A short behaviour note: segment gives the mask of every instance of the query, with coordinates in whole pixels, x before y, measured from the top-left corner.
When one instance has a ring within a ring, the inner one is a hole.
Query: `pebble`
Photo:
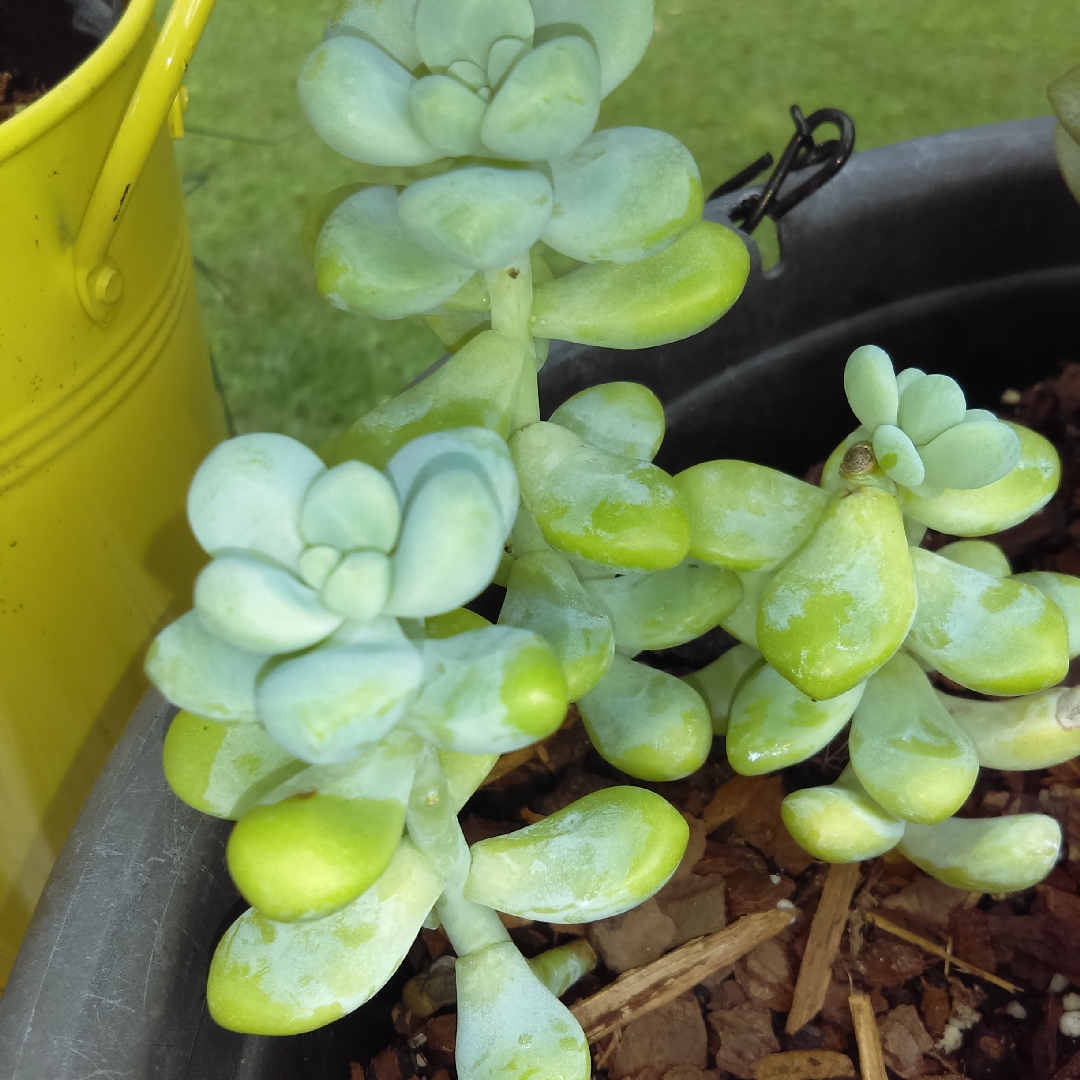
[[[1011,1000],[1005,1007],[1005,1012],[1010,1016],[1018,1020],[1024,1020],[1027,1016],[1027,1011],[1023,1005],[1017,1000]]]
[[[1068,979],[1063,975],[1059,973],[1053,976],[1049,985],[1049,992],[1056,994],[1060,994],[1070,985]]]
[[[943,1036],[935,1045],[938,1050],[946,1054],[951,1054],[956,1052],[961,1046],[963,1042],[963,1033],[960,1027],[950,1020],[946,1025]]]
[[[1059,1022],[1059,1030],[1062,1035],[1071,1038],[1076,1038],[1080,1037],[1080,1011],[1068,1011],[1063,1013]]]
[[[1062,997],[1062,1006],[1065,1011],[1080,1011],[1080,993],[1070,992]]]

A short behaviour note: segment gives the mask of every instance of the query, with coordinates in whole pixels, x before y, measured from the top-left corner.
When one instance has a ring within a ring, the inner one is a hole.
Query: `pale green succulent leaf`
[[[858,348],[851,354],[845,366],[844,377],[844,386],[849,405],[862,425],[872,432],[882,425],[896,425],[899,395],[892,362],[887,353],[878,346],[866,345]]]
[[[1070,575],[1047,571],[1034,571],[1013,576],[1015,580],[1033,587],[1044,593],[1061,611],[1066,621],[1068,641],[1068,654],[1070,659],[1080,655],[1080,578]]]
[[[512,36],[531,44],[534,26],[533,13],[528,0],[419,0],[416,9],[415,32],[420,52],[425,64],[433,71],[444,70],[456,62],[464,60],[485,68],[492,44],[501,37]]]
[[[914,380],[900,393],[898,408],[898,425],[918,447],[928,443],[950,427],[962,423],[967,409],[966,400],[962,390],[955,380],[945,375],[931,374]]]
[[[952,561],[997,578],[1009,577],[1012,572],[1009,560],[1000,547],[992,542],[980,540],[959,540],[940,548],[936,554]]]
[[[1080,65],[1071,69],[1050,84],[1047,90],[1047,97],[1064,131],[1076,142],[1080,142]]]
[[[1075,199],[1080,200],[1080,146],[1063,126],[1057,125],[1054,130],[1053,137],[1053,142],[1055,153],[1062,176]]]
[[[480,141],[480,127],[486,106],[483,100],[471,89],[452,77],[440,73],[423,77],[411,85],[408,106],[410,120],[422,137],[444,154],[457,157],[477,153]]]
[[[757,628],[758,616],[762,597],[776,574],[771,571],[740,571],[736,573],[743,586],[743,597],[734,610],[720,621],[720,626],[728,633],[744,644],[757,651]]]
[[[342,34],[351,34],[369,39],[387,52],[405,68],[411,71],[419,66],[422,62],[415,35],[414,28],[417,0],[340,0],[327,24],[326,37]]]
[[[764,663],[762,656],[753,646],[740,643],[729,649],[716,660],[698,671],[682,677],[702,698],[710,712],[714,735],[724,735],[727,731],[731,706],[737,692],[752,671]]]
[[[944,432],[921,448],[920,454],[925,467],[927,480],[951,489],[964,490],[981,488],[1000,480],[1014,468],[1020,458],[1020,441],[1015,432],[1007,425],[995,419],[990,421],[980,420],[962,422]]]
[[[925,466],[920,453],[910,439],[900,428],[890,424],[882,424],[874,431],[872,443],[875,456],[883,471],[897,484],[910,488],[918,487],[925,481]]]
[[[587,388],[570,397],[551,414],[550,421],[570,430],[597,448],[619,455],[639,460],[652,461],[659,449],[664,436],[666,424],[662,403],[651,390],[639,383],[629,382],[610,382]]]
[[[323,604],[329,609],[350,619],[365,622],[375,618],[381,613],[389,595],[391,578],[391,561],[382,551],[366,550],[348,552],[327,577],[320,594]]]
[[[391,551],[397,538],[401,516],[399,500],[392,484],[378,469],[359,461],[346,461],[321,474],[308,488],[299,515],[300,532],[309,544],[330,546],[342,552],[362,548],[369,548],[386,553]]]

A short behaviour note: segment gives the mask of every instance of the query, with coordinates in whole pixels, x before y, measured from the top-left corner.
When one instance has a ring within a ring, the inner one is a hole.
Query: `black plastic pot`
[[[632,353],[572,346],[557,346],[543,372],[542,397],[546,411],[584,386],[618,378],[645,382],[666,402],[670,429],[659,462],[671,470],[712,457],[737,456],[801,472],[854,426],[842,395],[841,372],[846,356],[857,345],[872,341],[890,350],[899,366],[914,365],[961,376],[973,405],[993,405],[1004,388],[1028,384],[1067,358],[1080,358],[1080,212],[1058,175],[1051,145],[1052,120],[1038,119],[952,133],[859,154],[827,185],[780,222],[781,263],[764,275],[753,244],[754,267],[743,298],[719,324],[688,342]],[[207,964],[218,935],[240,910],[223,865],[228,826],[186,808],[168,791],[160,770],[160,748],[172,709],[149,693],[112,755],[53,871],[0,1008],[0,1077],[10,1080],[113,1078],[117,1080],[331,1080],[348,1077],[347,1062],[377,1049],[388,1038],[386,1011],[371,1006],[317,1033],[289,1039],[245,1037],[223,1031],[208,1018],[203,996]],[[722,222],[744,192],[708,204],[707,215]]]

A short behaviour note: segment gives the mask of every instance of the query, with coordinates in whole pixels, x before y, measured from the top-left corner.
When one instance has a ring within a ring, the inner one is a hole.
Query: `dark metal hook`
[[[839,171],[851,155],[855,141],[855,126],[852,118],[841,110],[829,108],[820,109],[806,118],[796,104],[790,109],[796,130],[760,194],[733,210],[731,216],[744,232],[751,233],[766,214],[776,221],[821,187]],[[765,154],[750,166],[737,174],[714,191],[710,198],[736,191],[773,164],[772,154]],[[817,165],[821,166],[815,173],[782,198],[778,193],[790,174]],[[839,138],[818,144],[814,142],[813,132],[824,124],[835,124],[840,134]]]

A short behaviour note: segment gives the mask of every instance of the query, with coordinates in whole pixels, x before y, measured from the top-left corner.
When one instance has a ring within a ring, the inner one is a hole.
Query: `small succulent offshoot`
[[[1057,821],[1039,814],[968,821],[954,817],[972,790],[980,766],[1013,770],[1044,768],[1080,754],[1080,708],[1077,691],[1057,687],[1080,648],[1080,579],[1051,572],[1013,573],[1005,553],[987,537],[1030,517],[1051,499],[1061,475],[1057,453],[1041,435],[968,405],[955,380],[910,368],[895,374],[890,358],[876,346],[863,346],[848,359],[844,379],[848,400],[861,425],[827,459],[820,487],[747,462],[716,461],[694,466],[674,478],[692,508],[691,556],[735,572],[744,585],[743,601],[720,622],[741,644],[686,680],[707,700],[716,732],[726,734],[728,760],[741,775],[758,775],[801,762],[825,747],[849,722],[849,764],[835,784],[795,791],[782,804],[785,823],[798,842],[818,858],[842,863],[874,857],[895,847],[932,875],[965,889],[1002,892],[1028,887],[1046,876],[1057,858],[1061,837]],[[927,676],[933,672],[993,700],[963,698],[937,690]],[[918,546],[927,527],[961,537],[935,553]]]

